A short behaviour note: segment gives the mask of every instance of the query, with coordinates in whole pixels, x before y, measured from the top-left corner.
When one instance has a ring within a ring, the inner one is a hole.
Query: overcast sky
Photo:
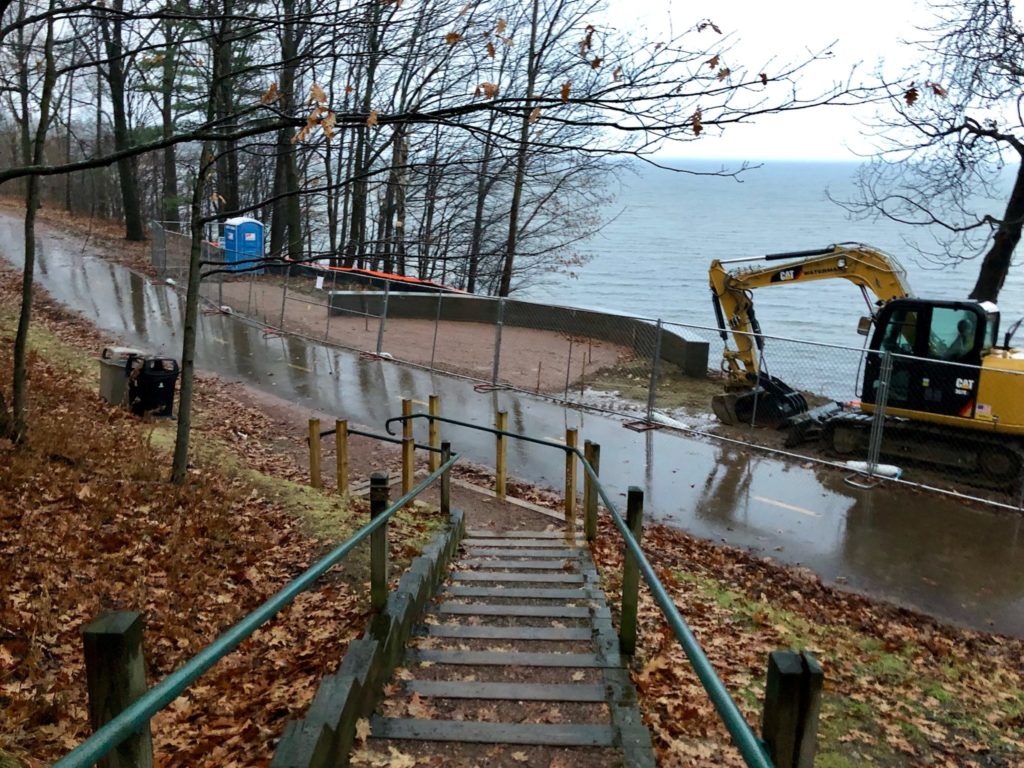
[[[927,26],[932,18],[925,0],[858,0],[854,2],[836,2],[828,0],[726,0],[717,4],[699,4],[684,0],[608,0],[610,13],[624,24],[646,24],[652,38],[666,28],[666,19],[671,19],[673,31],[678,34],[707,16],[725,32],[734,32],[738,40],[731,58],[744,60],[728,64],[758,67],[770,58],[795,61],[810,50],[817,51],[832,43],[833,59],[805,76],[803,83],[809,92],[826,87],[832,81],[845,79],[856,64],[866,79],[883,58],[891,68],[913,62],[914,49],[905,42],[922,38],[919,28]],[[823,109],[763,118],[756,125],[731,127],[723,133],[707,132],[697,141],[678,145],[666,153],[689,157],[747,159],[857,160],[856,151],[870,152],[870,144],[858,134],[863,130],[857,118],[870,118],[871,111],[836,108]]]

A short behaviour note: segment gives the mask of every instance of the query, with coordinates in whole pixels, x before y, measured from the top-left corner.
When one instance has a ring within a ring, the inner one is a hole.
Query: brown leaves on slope
[[[149,683],[163,678],[297,574],[317,555],[320,545],[301,533],[294,518],[238,479],[200,465],[187,488],[166,485],[167,453],[155,446],[152,428],[104,404],[81,383],[81,375],[31,356],[31,431],[27,446],[0,445],[0,707],[0,748],[33,765],[49,764],[89,734],[79,629],[105,610],[139,610],[147,614],[146,651]],[[339,660],[348,638],[364,625],[362,590],[330,579],[323,588],[309,592],[218,665],[153,722],[156,748],[164,765],[217,766],[265,763],[286,718],[299,715],[314,693],[320,677]],[[39,314],[65,335],[90,336],[83,323],[47,316],[45,309]],[[8,381],[11,336],[6,329],[0,339],[0,381]],[[12,306],[14,286],[5,279],[0,286],[0,305]]]
[[[826,671],[819,749],[849,756],[853,764],[871,762],[884,765],[1019,766],[1024,747],[1020,734],[1020,709],[1024,702],[1024,642],[943,625],[923,615],[826,586],[810,571],[783,566],[655,524],[645,528],[643,545],[659,577],[749,723],[759,730],[767,654],[774,649],[801,648],[814,652]],[[651,729],[662,765],[698,766],[742,764],[700,684],[647,589],[641,588],[638,652],[633,674],[645,719]],[[604,518],[594,553],[614,606],[621,586],[621,537]]]

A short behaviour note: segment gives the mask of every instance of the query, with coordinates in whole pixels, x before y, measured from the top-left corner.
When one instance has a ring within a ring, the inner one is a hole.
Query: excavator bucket
[[[745,391],[727,392],[714,396],[712,400],[712,409],[719,420],[728,425],[749,425],[761,427],[777,428],[783,426],[790,418],[808,411],[807,401],[803,395],[776,378],[762,375],[758,386]]]

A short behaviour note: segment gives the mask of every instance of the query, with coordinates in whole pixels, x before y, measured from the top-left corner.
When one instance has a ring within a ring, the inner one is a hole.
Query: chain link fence
[[[428,283],[394,280],[381,273],[357,274],[312,263],[239,273],[223,272],[203,281],[202,295],[222,310],[243,315],[278,330],[476,381],[479,389],[509,388],[627,417],[626,425],[638,429],[667,427],[776,451],[804,460],[837,465],[854,484],[872,484],[880,478],[894,478],[1018,509],[1024,506],[1024,457],[1011,425],[1024,433],[1024,373],[907,354],[761,335],[755,338],[758,370],[789,385],[816,418],[799,415],[780,428],[765,427],[766,401],[757,396],[733,423],[724,423],[713,406],[727,389],[723,352],[735,346],[735,335],[713,327],[517,300],[468,295]],[[155,227],[152,260],[161,274],[184,283],[187,273],[188,237]],[[204,261],[222,261],[218,248],[204,243]]]

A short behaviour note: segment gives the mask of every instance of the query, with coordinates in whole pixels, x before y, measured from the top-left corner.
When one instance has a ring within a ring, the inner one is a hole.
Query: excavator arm
[[[728,390],[743,390],[754,399],[753,405],[756,416],[757,398],[761,399],[762,421],[778,422],[807,409],[806,400],[784,383],[760,371],[760,355],[764,342],[754,309],[752,291],[759,288],[834,279],[845,279],[860,287],[870,308],[869,292],[875,296],[878,304],[911,295],[904,270],[896,259],[878,250],[859,243],[842,243],[819,249],[712,262],[708,273],[719,330],[726,346],[723,356],[723,370]],[[751,404],[739,403],[735,394],[713,404],[720,419],[728,423],[745,421]],[[727,265],[743,263],[785,261],[781,264],[747,266],[730,270]],[[735,343],[736,350],[727,348],[730,332]]]
[[[904,270],[894,258],[863,244],[843,243],[820,249],[713,262],[709,269],[709,278],[720,334],[726,342],[731,331],[737,350],[726,350],[723,362],[730,381],[739,386],[749,386],[758,374],[758,351],[764,343],[754,309],[752,291],[759,288],[841,278],[854,283],[866,294],[870,291],[880,303],[911,295]],[[782,265],[746,267],[730,271],[725,265],[757,261],[771,262],[786,260]]]

